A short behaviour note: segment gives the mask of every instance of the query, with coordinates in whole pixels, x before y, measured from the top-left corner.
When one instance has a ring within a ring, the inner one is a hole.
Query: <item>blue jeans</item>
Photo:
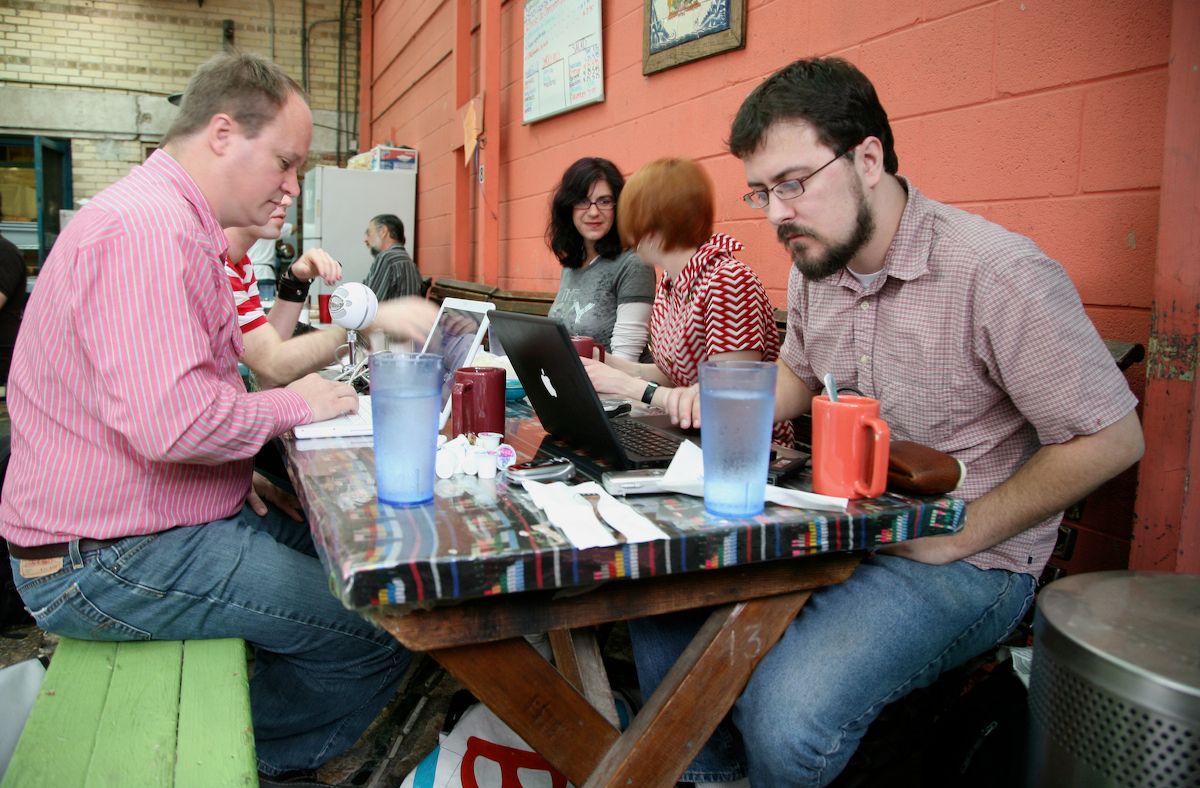
[[[748,773],[753,786],[824,786],[842,771],[868,727],[884,707],[915,689],[930,685],[944,671],[966,662],[1003,639],[1019,622],[1034,597],[1034,577],[1001,570],[981,570],[961,561],[940,567],[894,556],[875,554],[866,559],[844,583],[815,591],[803,610],[756,669],[730,715],[696,757],[682,779],[697,782],[736,780]],[[706,617],[708,611],[691,611],[630,622],[635,661],[643,695],[649,697]]]
[[[344,607],[329,591],[329,580],[317,557],[307,528],[274,510],[261,519],[246,506],[239,515],[212,523],[124,539],[101,550],[80,554],[75,542],[60,571],[37,579],[21,577],[18,560],[11,561],[17,588],[43,630],[80,639],[109,641],[243,638],[255,648],[255,665],[249,686],[259,769],[266,774],[316,767],[352,746],[392,697],[411,656],[386,632]]]

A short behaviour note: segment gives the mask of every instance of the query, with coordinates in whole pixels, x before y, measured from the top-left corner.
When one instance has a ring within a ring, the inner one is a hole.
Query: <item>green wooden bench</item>
[[[59,643],[6,774],[2,788],[42,788],[46,786],[179,786],[257,786],[258,780],[249,702],[246,647],[240,639],[179,641],[93,642],[64,638]]]

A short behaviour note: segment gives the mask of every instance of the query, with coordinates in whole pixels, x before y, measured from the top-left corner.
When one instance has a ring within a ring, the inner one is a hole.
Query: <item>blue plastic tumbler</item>
[[[369,359],[377,495],[380,502],[400,506],[419,505],[432,500],[435,480],[435,460],[441,407],[442,357],[436,354],[383,352],[372,354]]]
[[[729,517],[750,517],[763,511],[773,422],[775,385],[777,373],[775,364],[749,361],[707,361],[700,366],[701,428],[704,474],[704,497],[706,511],[713,515]]]

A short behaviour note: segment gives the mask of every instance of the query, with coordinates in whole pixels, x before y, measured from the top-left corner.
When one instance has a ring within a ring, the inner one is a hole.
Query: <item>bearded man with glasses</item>
[[[845,583],[819,590],[755,671],[731,714],[683,776],[695,782],[736,780],[747,772],[753,785],[826,785],[840,773],[881,708],[995,645],[1018,624],[1031,602],[1037,579],[1050,556],[1064,509],[1137,461],[1144,449],[1135,398],[1086,314],[1066,271],[1030,240],[969,213],[931,200],[900,174],[890,123],[870,81],[850,63],[833,58],[797,61],[768,78],[743,103],[731,127],[730,150],[745,166],[748,205],[762,210],[794,262],[788,289],[788,329],[778,363],[775,419],[793,418],[807,412],[825,374],[878,400],[894,439],[916,441],[957,457],[967,472],[955,495],[969,501],[961,533],[905,541],[866,558]],[[630,624],[643,694],[652,692],[703,617],[663,616]],[[695,389],[674,389],[667,409],[687,428],[702,417]]]

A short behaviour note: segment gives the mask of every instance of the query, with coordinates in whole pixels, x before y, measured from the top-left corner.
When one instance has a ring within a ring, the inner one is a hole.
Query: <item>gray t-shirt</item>
[[[563,268],[559,289],[548,315],[562,320],[571,335],[590,336],[611,352],[612,333],[619,305],[632,302],[651,303],[654,295],[655,279],[653,268],[647,264],[633,251],[625,251],[615,259],[601,258],[581,269]]]

